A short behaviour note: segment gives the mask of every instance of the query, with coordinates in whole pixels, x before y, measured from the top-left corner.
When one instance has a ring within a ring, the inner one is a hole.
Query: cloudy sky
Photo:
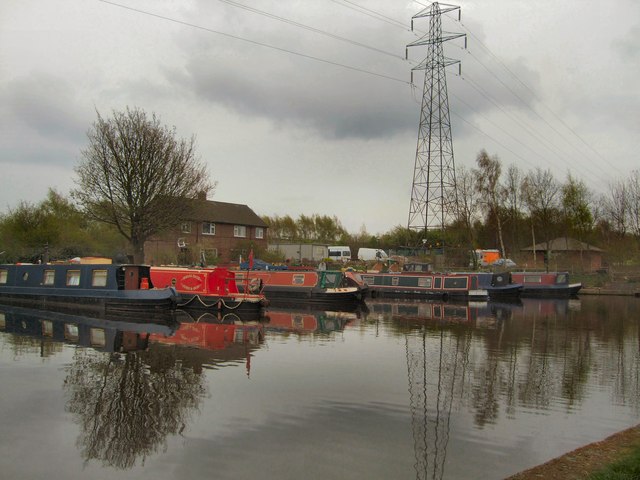
[[[218,185],[211,200],[248,204],[259,215],[335,215],[350,232],[382,233],[407,222],[414,166],[423,76],[417,72],[410,86],[410,71],[426,54],[425,47],[412,47],[405,61],[405,46],[427,31],[428,19],[417,20],[411,33],[409,20],[429,2],[377,0],[127,0],[1,0],[0,13],[0,212],[6,212],[23,200],[34,204],[44,199],[49,186],[66,195],[74,187],[75,169],[97,111],[105,117],[131,106],[159,115],[162,123],[176,128],[179,137],[196,137],[198,153]],[[633,0],[592,1],[588,0],[468,0],[461,3],[462,20],[451,14],[443,17],[444,31],[467,33],[467,50],[462,40],[446,42],[445,55],[462,61],[462,73],[450,66],[447,76],[456,166],[471,168],[480,149],[499,156],[505,167],[514,163],[526,172],[536,167],[550,168],[560,181],[570,172],[595,190],[606,191],[607,185],[640,166],[640,2]]]

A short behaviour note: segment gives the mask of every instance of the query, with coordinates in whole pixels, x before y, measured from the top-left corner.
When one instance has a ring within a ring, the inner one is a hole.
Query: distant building
[[[246,257],[250,248],[267,249],[267,233],[268,225],[247,205],[213,201],[201,198],[196,200],[190,218],[186,218],[173,228],[148,240],[145,244],[145,262],[152,265],[171,264],[202,264],[207,265],[223,262],[238,261],[240,256]]]
[[[530,252],[532,255],[526,255],[524,259],[528,266],[532,268],[543,268],[546,266],[545,261],[545,255],[549,268],[556,269],[570,269],[576,271],[595,271],[602,268],[603,263],[602,258],[604,251],[599,248],[569,237],[560,237],[547,242],[543,242],[527,247],[521,249],[522,253]],[[524,266],[521,261],[517,266]],[[535,263],[534,260],[534,251],[535,253]]]

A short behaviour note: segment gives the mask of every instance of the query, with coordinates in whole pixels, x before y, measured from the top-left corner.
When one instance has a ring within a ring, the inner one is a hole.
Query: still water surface
[[[173,325],[124,324],[53,317],[0,307],[0,470],[2,478],[27,479],[63,478],[178,479],[346,479],[500,479],[640,422],[640,300],[629,297],[585,297],[569,300],[524,300],[517,304],[449,304],[369,301],[364,312],[318,312],[269,308],[263,322],[227,323],[185,322]]]

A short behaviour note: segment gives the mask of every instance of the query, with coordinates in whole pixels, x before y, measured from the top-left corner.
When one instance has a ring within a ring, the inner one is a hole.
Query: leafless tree
[[[475,232],[473,227],[474,223],[478,216],[479,195],[476,186],[476,177],[474,173],[463,166],[458,166],[456,173],[456,180],[457,198],[458,204],[457,208],[459,219],[465,230],[468,244],[474,268],[476,269],[477,257],[472,253],[475,247]]]
[[[499,184],[501,173],[501,163],[497,156],[490,157],[486,151],[483,150],[477,155],[476,162],[478,166],[476,188],[482,197],[490,212],[495,216],[498,233],[498,237],[502,256],[506,257],[502,231],[502,224],[500,216],[500,210],[504,203],[504,196]]]
[[[553,226],[556,222],[559,216],[559,198],[560,186],[554,177],[550,170],[542,170],[539,166],[533,171],[528,173],[523,182],[523,193],[525,202],[531,215],[533,244],[535,245],[535,231],[534,226],[536,225],[547,243],[551,240],[550,235]]]
[[[176,225],[188,215],[192,205],[191,199],[211,191],[215,185],[211,183],[205,167],[196,157],[194,136],[190,140],[176,139],[176,129],[162,126],[158,117],[154,113],[150,119],[142,109],[127,109],[123,112],[114,111],[111,119],[105,119],[98,113],[98,119],[88,132],[89,146],[81,152],[82,160],[76,168],[78,188],[72,194],[88,216],[96,220],[114,225],[133,247],[134,261],[140,263],[144,261],[144,243],[151,236]]]

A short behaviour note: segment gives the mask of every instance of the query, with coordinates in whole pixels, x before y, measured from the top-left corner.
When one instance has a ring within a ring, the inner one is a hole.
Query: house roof
[[[542,242],[535,245],[522,248],[521,251],[546,251],[548,249],[552,251],[585,251],[585,250],[597,252],[603,252],[603,250],[599,248],[569,237],[559,237],[548,242],[548,247],[546,242]]]
[[[246,205],[206,200],[194,200],[194,205],[192,214],[193,220],[200,221],[206,221],[216,223],[235,224],[260,227],[269,227],[253,210]]]

